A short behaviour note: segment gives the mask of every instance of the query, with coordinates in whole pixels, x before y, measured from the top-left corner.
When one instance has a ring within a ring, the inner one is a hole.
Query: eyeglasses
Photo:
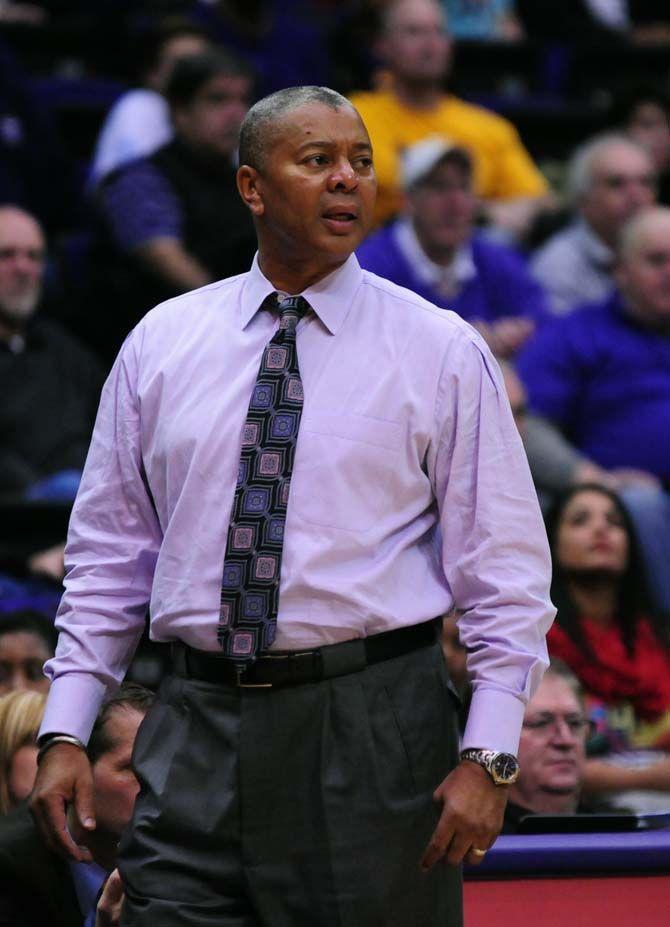
[[[541,736],[546,736],[551,731],[559,730],[559,724],[564,724],[575,739],[579,738],[592,731],[593,726],[590,720],[580,715],[557,715],[547,712],[536,717],[524,720],[523,727],[528,730]]]

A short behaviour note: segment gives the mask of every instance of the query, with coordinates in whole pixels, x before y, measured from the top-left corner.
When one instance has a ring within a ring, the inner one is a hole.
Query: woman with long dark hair
[[[549,652],[566,662],[584,685],[592,715],[600,718],[603,729],[619,738],[622,746],[670,748],[670,631],[667,619],[655,613],[650,603],[633,527],[625,509],[615,494],[598,484],[582,484],[572,488],[558,499],[546,520],[554,564],[552,599],[558,610],[556,621],[548,636]]]

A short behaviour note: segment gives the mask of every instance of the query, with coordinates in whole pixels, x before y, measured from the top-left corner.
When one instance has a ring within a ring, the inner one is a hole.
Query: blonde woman
[[[0,697],[0,814],[6,814],[29,795],[33,785],[37,768],[37,737],[43,714],[46,700],[45,694],[32,691],[15,691]]]

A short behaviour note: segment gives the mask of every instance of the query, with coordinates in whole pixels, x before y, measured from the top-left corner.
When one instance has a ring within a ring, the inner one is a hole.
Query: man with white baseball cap
[[[451,309],[478,328],[496,355],[512,356],[534,329],[545,320],[546,298],[541,286],[532,279],[521,257],[510,248],[485,238],[474,231],[478,201],[473,189],[473,160],[468,150],[445,136],[433,135],[406,148],[401,160],[401,175],[404,194],[404,208],[399,218],[366,240],[356,253],[363,267],[409,289],[442,308]]]

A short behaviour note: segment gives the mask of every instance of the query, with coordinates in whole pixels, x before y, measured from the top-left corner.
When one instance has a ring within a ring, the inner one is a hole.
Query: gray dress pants
[[[141,787],[132,822],[122,840],[120,868],[126,887],[123,927],[433,927],[461,927],[461,871],[439,863],[430,874],[421,873],[418,862],[441,813],[431,794],[457,760],[456,707],[438,644],[341,677],[293,687],[246,689],[175,677],[166,679],[138,734],[133,761]]]

